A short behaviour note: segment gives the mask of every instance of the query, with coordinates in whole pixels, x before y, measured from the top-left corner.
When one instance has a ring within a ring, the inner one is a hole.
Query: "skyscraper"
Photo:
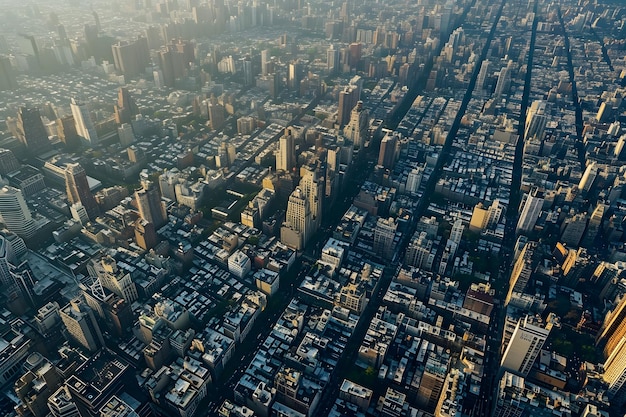
[[[89,217],[93,222],[99,213],[99,209],[96,201],[90,189],[88,182],[86,173],[80,164],[76,163],[71,163],[66,165],[65,174],[66,190],[69,202],[73,204],[76,203],[81,203],[85,209]]]
[[[535,186],[528,195],[519,218],[516,229],[516,233],[525,233],[533,230],[540,214],[542,210],[544,200],[542,192]]]
[[[330,74],[336,74],[339,70],[340,58],[340,54],[338,49],[334,45],[330,45],[330,46],[327,50],[327,69]]]
[[[533,316],[528,315],[519,319],[503,355],[501,363],[501,368],[514,372],[523,376],[527,376],[531,369],[542,347],[549,335],[552,327],[556,323],[557,317],[551,312],[545,324],[539,321]]]
[[[144,73],[146,68],[150,63],[150,57],[149,53],[148,42],[145,37],[140,37],[133,41],[121,41],[112,45],[112,52],[116,69],[122,73],[127,78],[132,78]]]
[[[11,245],[8,240],[1,236],[0,237],[0,284],[5,285],[11,285],[13,281],[11,274],[11,269],[13,264],[15,264],[16,258]]]
[[[363,108],[363,102],[358,100],[357,104],[350,113],[350,118],[349,122],[344,129],[344,134],[346,138],[352,141],[354,146],[360,149],[362,149],[365,143],[369,119],[369,114],[367,110]]]
[[[75,118],[71,115],[61,118],[57,119],[57,134],[60,140],[65,144],[66,148],[72,150],[77,148],[81,145],[81,140],[77,132]]]
[[[311,212],[308,199],[302,188],[296,188],[290,195],[288,202],[285,222],[281,228],[281,242],[298,250],[303,250],[311,234]]]
[[[374,238],[373,249],[376,254],[386,260],[391,260],[395,252],[396,244],[396,238],[397,222],[392,218],[387,219],[382,217],[378,218],[374,232]]]
[[[593,185],[597,176],[598,176],[598,172],[599,168],[595,161],[593,161],[587,165],[582,177],[579,183],[578,187],[580,191],[584,193],[588,193]]]
[[[536,249],[537,243],[532,241],[526,243],[523,248],[513,267],[510,278],[507,296],[505,300],[505,304],[508,304],[514,292],[523,292],[526,287],[534,268],[533,258],[535,247]]]
[[[396,150],[397,142],[398,138],[396,134],[390,132],[382,139],[380,147],[378,161],[378,165],[391,170],[395,164],[396,156]]]
[[[209,118],[211,129],[216,130],[220,130],[224,127],[225,121],[225,110],[223,105],[219,103],[215,97],[211,97],[210,101],[209,99],[208,110]]]
[[[278,151],[276,155],[276,170],[282,170],[286,172],[290,172],[294,168],[296,164],[295,147],[295,139],[293,135],[293,131],[289,128],[285,128],[284,134],[279,140],[279,146]]]
[[[98,136],[91,118],[87,105],[72,97],[70,105],[73,117],[75,121],[76,131],[81,140],[89,146],[95,146],[98,142]]]
[[[43,123],[38,109],[32,109],[24,107],[20,107],[18,112],[17,123],[17,128],[18,138],[26,147],[31,154],[40,154],[46,152],[51,149],[51,143],[49,142],[47,133]]]
[[[350,85],[345,87],[339,94],[338,112],[337,121],[341,130],[344,126],[348,123],[352,110],[356,105],[359,99],[359,88],[355,86]]]
[[[157,230],[165,224],[167,223],[167,217],[165,205],[161,200],[161,195],[158,187],[157,187],[150,181],[143,181],[143,187],[135,192],[135,197],[137,205],[141,218],[154,225],[154,228]]]
[[[263,76],[267,76],[270,72],[272,72],[270,67],[271,65],[270,54],[270,50],[266,49],[261,52],[261,71]]]
[[[105,346],[103,337],[101,331],[91,308],[79,298],[75,298],[60,311],[60,317],[66,328],[68,338],[91,352],[94,352]]]
[[[33,237],[37,230],[37,226],[27,205],[22,193],[19,189],[9,186],[5,186],[0,189],[0,221],[5,224],[7,229],[12,232],[25,239],[29,239]]]
[[[318,169],[309,167],[303,167],[301,170],[301,178],[299,186],[303,191],[309,201],[309,205],[311,212],[311,233],[315,233],[321,225],[322,214],[323,212],[324,188],[325,182],[323,177],[319,174]]]
[[[5,56],[0,56],[0,91],[12,90],[17,88],[18,86],[15,74],[9,58]]]
[[[524,139],[526,141],[533,139],[543,140],[545,136],[545,129],[548,120],[547,118],[546,101],[538,100],[532,103],[528,110],[526,119]]]
[[[120,87],[118,90],[118,96],[117,103],[114,108],[115,112],[115,118],[117,124],[131,123],[133,116],[139,114],[139,110],[134,100],[126,88]]]
[[[603,350],[605,358],[609,358],[611,356],[623,337],[626,337],[626,296],[622,296],[621,300],[618,303],[612,310],[606,314],[602,327],[596,337],[596,346],[603,347]]]
[[[10,172],[15,171],[20,168],[20,164],[15,156],[12,151],[8,150],[9,149],[0,148],[0,174],[5,175]]]
[[[602,377],[605,382],[609,385],[608,392],[611,398],[611,403],[620,406],[626,402],[626,337],[622,337],[611,354],[605,362],[603,366],[604,371]]]

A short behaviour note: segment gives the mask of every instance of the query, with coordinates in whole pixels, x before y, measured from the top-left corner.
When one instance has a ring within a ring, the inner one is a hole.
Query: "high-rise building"
[[[5,56],[0,56],[0,91],[4,91],[16,89],[18,86],[15,74],[9,58]]]
[[[330,45],[330,46],[327,50],[327,69],[330,75],[335,74],[339,71],[340,57],[340,52],[334,45]]]
[[[626,337],[622,337],[619,341],[611,354],[605,362],[603,366],[604,371],[602,377],[604,381],[608,384],[608,393],[609,393],[612,405],[622,406],[626,401]]]
[[[592,246],[600,230],[602,224],[602,220],[606,209],[606,205],[600,201],[592,213],[588,223],[584,238],[583,237],[582,246],[584,247],[588,247]]]
[[[432,269],[432,265],[434,260],[435,254],[433,250],[433,242],[430,238],[429,240],[427,232],[424,231],[420,232],[415,232],[411,241],[406,249],[404,262],[408,265],[414,266],[428,271]]]
[[[191,66],[195,59],[194,46],[191,42],[181,39],[173,40],[163,47],[159,53],[159,65],[163,75],[163,83],[169,87],[174,87],[176,79],[180,79],[186,77]]]
[[[276,155],[276,167],[277,171],[282,170],[286,172],[291,172],[296,165],[295,144],[295,140],[292,129],[286,127],[284,134],[279,140],[279,146],[278,151]]]
[[[349,123],[345,126],[344,131],[346,138],[352,141],[354,146],[360,149],[362,149],[367,138],[367,132],[369,120],[369,112],[363,108],[363,102],[358,100],[357,104],[350,113],[350,118]]]
[[[378,165],[391,170],[395,164],[396,158],[396,150],[398,139],[397,134],[390,132],[382,139],[380,147],[378,161]]]
[[[145,72],[146,67],[150,64],[150,58],[147,38],[143,37],[140,37],[133,41],[121,41],[112,45],[112,51],[114,60],[114,64],[117,70],[123,74],[127,79],[135,77]]]
[[[75,402],[74,402],[66,385],[63,385],[53,394],[48,399],[48,406],[53,417],[81,417]]]
[[[27,205],[22,193],[19,189],[9,186],[5,186],[0,189],[0,221],[5,224],[6,228],[10,231],[27,240],[33,237],[37,230],[37,226]]]
[[[302,81],[304,70],[304,66],[302,62],[298,61],[294,61],[289,64],[288,68],[287,85],[290,90],[296,91],[300,91],[300,82]]]
[[[216,130],[220,130],[224,127],[225,121],[225,110],[223,105],[218,102],[217,98],[211,97],[208,104],[208,112],[211,129]]]
[[[623,337],[626,337],[626,296],[622,296],[621,300],[617,304],[612,311],[608,312],[606,315],[602,326],[596,337],[596,346],[602,347],[606,359],[611,356]]]
[[[72,341],[78,344],[91,352],[94,352],[105,346],[103,337],[98,324],[91,308],[79,298],[75,298],[66,306],[60,312],[60,316],[64,324],[67,331],[67,337]]]
[[[77,148],[81,145],[81,140],[77,132],[75,119],[71,114],[62,118],[57,119],[56,125],[57,129],[57,134],[60,140],[65,144],[66,148],[72,150]]]
[[[17,127],[18,139],[25,145],[29,152],[36,154],[40,154],[46,152],[51,149],[51,144],[48,138],[47,132],[41,118],[39,110],[24,107],[20,107],[18,112],[17,123]]]
[[[359,100],[360,91],[358,87],[351,85],[345,87],[339,94],[338,112],[337,121],[340,129],[344,127],[348,123],[352,110],[357,104]]]
[[[296,188],[291,194],[289,198],[286,213],[286,217],[285,222],[281,228],[281,242],[297,250],[303,249],[311,235],[311,210],[309,204],[309,200],[304,192],[301,188]]]
[[[83,103],[75,98],[72,98],[70,104],[72,114],[75,120],[76,132],[83,142],[89,146],[95,146],[98,142],[98,136],[91,118],[89,110],[86,104]]]
[[[0,148],[0,174],[5,175],[10,172],[16,171],[20,168],[20,164],[15,156],[12,151],[8,150],[9,149]]]
[[[524,141],[528,141],[532,139],[543,140],[545,136],[545,129],[548,121],[546,108],[548,104],[544,101],[538,100],[532,103],[528,110],[525,127]]]
[[[79,163],[71,163],[66,165],[65,173],[66,193],[70,203],[81,203],[88,215],[89,219],[95,220],[99,213],[99,208],[95,199],[90,189],[86,173]]]
[[[599,168],[595,161],[592,161],[586,168],[580,181],[578,185],[579,190],[584,193],[588,193],[593,185],[598,174]]]
[[[126,88],[120,87],[118,91],[118,96],[117,103],[114,108],[115,114],[116,123],[120,125],[126,123],[130,124],[133,120],[133,116],[139,114],[139,110],[137,105],[135,101],[130,94]]]
[[[321,225],[321,222],[323,210],[323,202],[325,194],[324,190],[325,182],[324,178],[320,176],[318,169],[307,167],[303,167],[301,170],[301,179],[299,185],[309,200],[309,205],[311,212],[311,233],[315,233]]]
[[[270,50],[266,49],[261,52],[261,71],[263,76],[267,76],[270,72],[272,72],[270,67],[271,65],[271,61]]]
[[[510,60],[507,65],[501,69],[496,84],[494,95],[495,98],[500,98],[503,94],[507,93],[510,87],[513,64],[513,61]]]
[[[143,187],[135,192],[135,196],[136,202],[141,218],[153,224],[156,230],[158,229],[167,223],[167,215],[165,205],[161,200],[161,195],[158,187],[150,181],[143,181]]]
[[[545,323],[529,315],[519,319],[503,355],[501,363],[501,368],[524,376],[527,376],[531,369],[544,344],[550,333],[552,326],[557,323],[557,317],[551,312]]]
[[[520,293],[523,292],[527,285],[533,271],[535,265],[533,259],[534,251],[537,245],[537,242],[530,241],[525,244],[513,267],[510,278],[508,291],[505,304],[508,304],[514,292]]]
[[[96,260],[92,260],[88,265],[88,270],[93,277],[97,277],[102,286],[125,300],[129,305],[138,299],[138,294],[136,286],[132,278],[130,273],[119,269],[114,258],[106,256]]]
[[[516,233],[525,233],[533,230],[541,212],[543,207],[544,198],[543,197],[543,192],[539,191],[537,187],[534,187],[529,194],[528,194],[519,218],[516,229]]]
[[[12,246],[9,241],[2,236],[0,236],[0,285],[13,285],[13,279],[11,274],[11,270],[13,266],[16,262],[16,257],[14,252]]]
[[[376,254],[386,260],[391,260],[393,257],[397,243],[396,238],[397,222],[392,218],[384,218],[378,218],[374,233],[373,249]]]

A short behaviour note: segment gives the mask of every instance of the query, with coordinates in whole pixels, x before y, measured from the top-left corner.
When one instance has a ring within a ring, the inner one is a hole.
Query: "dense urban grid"
[[[621,1],[583,0],[349,0],[345,1],[257,0],[56,0],[3,3],[0,19],[0,416],[45,417],[327,417],[618,416],[626,413],[626,8]]]

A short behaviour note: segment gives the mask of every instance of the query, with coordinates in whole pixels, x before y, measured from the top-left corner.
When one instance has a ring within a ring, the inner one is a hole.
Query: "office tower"
[[[294,169],[296,165],[295,144],[295,140],[292,129],[288,128],[285,128],[284,134],[279,140],[279,147],[276,156],[276,167],[277,171],[282,170],[289,173]]]
[[[622,296],[622,297],[613,310],[607,313],[602,326],[596,337],[596,346],[603,348],[605,359],[611,356],[623,337],[626,337],[626,296]]]
[[[373,249],[376,254],[386,260],[391,260],[394,255],[397,242],[396,238],[397,222],[392,218],[384,218],[378,218],[374,232],[374,236]]]
[[[5,56],[0,56],[0,91],[6,91],[16,89],[18,86],[15,74],[9,58]]]
[[[438,355],[433,352],[430,352],[426,361],[420,382],[417,394],[416,405],[427,410],[435,410],[443,388],[448,369],[449,358],[447,354]]]
[[[94,352],[105,346],[103,338],[98,324],[91,308],[86,305],[80,298],[75,298],[60,311],[60,317],[65,326],[69,340],[78,344],[91,352]]]
[[[123,147],[129,147],[134,143],[135,139],[134,133],[132,127],[131,123],[124,123],[119,126],[117,130],[120,143]]]
[[[99,209],[96,201],[90,189],[85,171],[79,163],[71,163],[66,165],[65,173],[66,193],[70,203],[80,203],[85,209],[89,217],[93,222],[99,213]]]
[[[209,118],[211,129],[216,130],[220,130],[224,127],[225,121],[225,110],[223,105],[219,103],[214,96],[209,100],[208,109]]]
[[[552,326],[556,323],[557,319],[554,313],[550,313],[545,324],[535,317],[529,315],[519,319],[503,355],[501,363],[501,368],[524,376],[527,376],[551,331]]]
[[[2,229],[0,232],[0,236],[5,239],[8,243],[10,247],[13,254],[9,260],[13,259],[16,261],[28,252],[28,249],[25,244],[23,239],[16,234],[6,229]]]
[[[359,100],[354,108],[351,110],[349,122],[344,129],[344,135],[347,139],[351,140],[354,146],[360,149],[362,149],[367,138],[367,132],[369,121],[369,112],[363,108],[363,102]]]
[[[118,96],[117,103],[114,108],[115,114],[115,119],[117,124],[122,124],[126,123],[130,124],[133,120],[135,115],[139,114],[139,109],[134,100],[126,88],[120,87],[118,90]]]
[[[621,337],[619,341],[611,354],[605,362],[603,366],[604,371],[602,377],[604,381],[608,384],[608,393],[610,397],[612,405],[622,406],[626,400],[626,337]]]
[[[59,138],[65,145],[69,150],[73,150],[79,147],[81,143],[81,139],[78,135],[76,128],[76,123],[74,118],[71,114],[62,118],[57,119],[56,124],[57,130],[57,134]]]
[[[26,203],[21,190],[10,186],[5,186],[0,189],[0,220],[6,227],[10,231],[27,240],[33,237],[37,230],[37,226]]]
[[[158,244],[159,240],[153,224],[143,219],[138,219],[135,223],[134,230],[135,236],[135,240],[138,246],[145,250],[148,250],[153,248]]]
[[[513,61],[510,60],[507,65],[507,66],[502,68],[498,77],[496,84],[494,95],[495,98],[500,98],[503,94],[507,93],[510,87],[513,64]]]
[[[126,79],[132,78],[144,73],[146,68],[150,63],[150,58],[147,38],[143,37],[140,37],[133,41],[121,41],[112,45],[112,50],[115,68],[124,75]]]
[[[301,188],[296,188],[290,195],[288,202],[285,222],[281,228],[281,242],[297,250],[303,250],[311,234],[311,212],[308,198]]]
[[[252,62],[250,58],[246,57],[241,60],[242,66],[244,85],[247,86],[252,86],[254,83],[254,75]]]
[[[0,284],[7,286],[13,285],[14,281],[11,274],[11,270],[17,259],[14,252],[11,244],[5,237],[0,235]]]
[[[48,135],[41,118],[39,110],[24,107],[20,107],[18,112],[17,123],[17,128],[18,138],[26,147],[31,154],[41,154],[51,149],[51,144],[48,139]]]
[[[396,148],[398,140],[397,134],[390,132],[382,139],[380,147],[378,161],[378,165],[390,170],[393,169],[396,159]]]
[[[452,226],[449,238],[450,241],[454,242],[457,246],[460,244],[465,227],[463,223],[462,219],[458,218],[459,219],[456,219]]]
[[[543,192],[539,191],[537,187],[534,187],[529,194],[528,194],[519,218],[516,228],[516,234],[524,233],[533,231],[536,223],[542,210],[544,200],[543,196]]]
[[[85,208],[81,203],[74,203],[70,205],[70,212],[72,219],[84,226],[89,222],[89,217]]]
[[[337,73],[339,70],[340,58],[340,54],[338,49],[336,49],[335,45],[331,45],[327,50],[327,67],[328,73],[332,75]]]
[[[287,84],[289,89],[295,91],[300,91],[300,83],[303,77],[304,65],[299,61],[289,63],[288,70]]]
[[[352,68],[356,68],[361,59],[363,45],[360,43],[351,43],[348,48],[349,48],[349,54],[348,63],[351,69]]]
[[[541,100],[537,100],[532,103],[527,112],[525,127],[524,140],[527,141],[534,139],[541,141],[545,138],[545,129],[548,120],[546,107],[547,103]]]
[[[271,71],[270,70],[271,61],[270,50],[266,49],[261,51],[261,71],[263,76],[267,76]]]
[[[138,294],[136,286],[129,272],[124,271],[119,269],[115,260],[110,256],[104,256],[97,260],[93,260],[88,264],[87,269],[92,277],[97,277],[101,285],[123,299],[130,304],[138,299]]]
[[[90,113],[87,105],[83,103],[75,98],[72,98],[70,104],[71,110],[75,121],[76,131],[82,142],[92,147],[98,143],[98,136],[96,132],[95,127],[91,119]]]
[[[475,88],[481,90],[484,88],[487,77],[490,75],[491,69],[491,63],[489,60],[485,60],[482,64],[480,70],[478,74],[477,79],[475,86]]]
[[[323,177],[321,177],[317,169],[308,167],[303,167],[301,171],[301,179],[299,185],[309,200],[309,205],[311,212],[311,233],[315,233],[317,231],[321,224],[323,209],[323,202],[325,194],[324,189],[325,181]]]
[[[504,304],[508,304],[514,292],[520,293],[524,291],[533,272],[535,264],[534,266],[533,255],[537,245],[537,243],[532,241],[526,243],[523,248],[513,267],[510,278],[508,293]]]
[[[592,213],[588,223],[584,238],[581,244],[582,246],[587,247],[592,246],[600,230],[602,224],[602,220],[606,209],[606,205],[600,202],[596,207]]]
[[[167,223],[167,215],[165,205],[161,200],[161,195],[158,187],[157,187],[150,181],[142,181],[143,187],[135,192],[135,196],[136,202],[141,218],[154,225],[155,229],[157,230]]]
[[[598,175],[598,166],[595,161],[592,161],[586,168],[580,181],[578,185],[579,190],[585,194],[589,192],[595,180]]]
[[[346,86],[339,94],[339,98],[338,111],[337,122],[341,130],[344,126],[348,123],[352,110],[357,104],[359,100],[359,91],[358,87],[350,85],[352,86]]]
[[[194,45],[189,41],[181,39],[177,39],[167,43],[159,53],[159,65],[163,75],[163,81],[166,86],[170,87],[174,87],[176,79],[181,79],[186,77],[191,66],[195,61]]]
[[[18,170],[21,166],[19,162],[15,156],[12,151],[8,150],[9,149],[0,148],[0,174],[5,175],[10,172]]]

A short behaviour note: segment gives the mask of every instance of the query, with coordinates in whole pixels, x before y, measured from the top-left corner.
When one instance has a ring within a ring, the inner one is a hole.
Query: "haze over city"
[[[608,417],[626,415],[626,10],[621,1],[579,0],[370,0],[354,1],[254,0],[0,1],[0,417],[521,417],[525,416]]]

